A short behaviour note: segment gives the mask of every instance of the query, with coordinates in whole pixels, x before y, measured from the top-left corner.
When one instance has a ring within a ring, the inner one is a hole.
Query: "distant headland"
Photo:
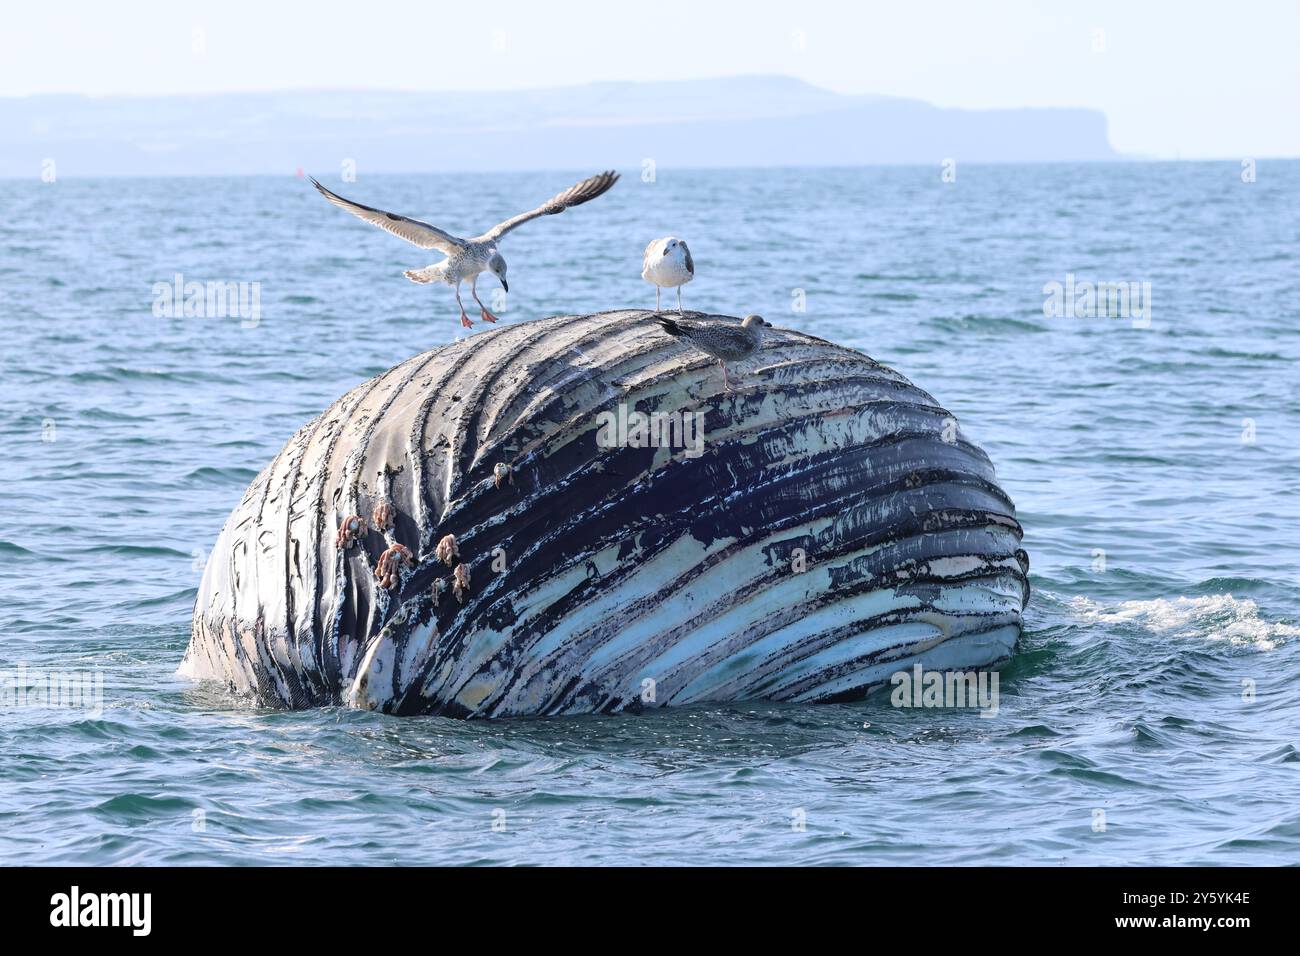
[[[835,93],[783,75],[715,79],[601,83],[536,90],[461,93],[337,91],[240,93],[167,97],[47,95],[0,99],[0,177],[38,176],[44,159],[55,159],[63,176],[275,174],[301,169],[330,170],[349,160],[367,172],[529,170],[601,167],[630,169],[652,159],[659,167],[841,166],[910,163],[1083,161],[1124,159],[1109,145],[1106,115],[1094,109],[1056,108],[971,110],[942,108],[914,99]]]

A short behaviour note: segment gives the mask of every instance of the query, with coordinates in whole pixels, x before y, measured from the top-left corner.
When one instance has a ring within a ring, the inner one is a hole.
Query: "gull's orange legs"
[[[456,300],[460,309],[460,318],[462,326],[466,328],[472,328],[472,323],[467,314],[463,305],[460,294],[460,284],[458,281],[455,287]]]
[[[476,290],[477,275],[471,280],[471,292],[473,297],[480,307],[481,311],[482,320],[493,323],[499,319],[489,311],[483,304],[477,295]]]

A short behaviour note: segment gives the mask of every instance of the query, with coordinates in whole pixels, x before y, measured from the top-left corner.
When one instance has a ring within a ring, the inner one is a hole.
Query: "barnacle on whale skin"
[[[358,515],[351,515],[342,522],[336,534],[336,547],[346,549],[356,542],[366,529],[366,519]]]
[[[453,592],[458,602],[463,604],[470,586],[470,573],[469,569],[465,564],[461,563],[456,566],[453,573],[454,585]]]
[[[459,552],[456,537],[452,534],[447,534],[439,541],[435,553],[438,560],[451,567],[455,559],[459,557]]]
[[[405,545],[395,544],[381,553],[375,571],[379,586],[390,591],[399,581],[400,570],[402,566],[410,567],[413,563],[412,552]]]
[[[379,499],[373,507],[372,512],[373,525],[377,531],[382,532],[390,530],[393,526],[396,513],[396,509],[391,500],[386,496]]]

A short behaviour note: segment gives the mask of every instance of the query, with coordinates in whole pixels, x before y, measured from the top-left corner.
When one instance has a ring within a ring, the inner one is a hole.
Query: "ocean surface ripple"
[[[463,722],[332,710],[258,711],[176,674],[206,553],[247,484],[298,427],[359,381],[460,334],[449,289],[411,285],[400,272],[432,262],[424,253],[338,213],[297,177],[0,181],[3,479],[9,514],[0,541],[0,864],[610,863],[1073,864],[1293,863],[1300,859],[1300,460],[1300,162],[1259,161],[1257,183],[1242,183],[1237,162],[963,167],[951,184],[934,168],[660,172],[652,184],[631,175],[601,201],[511,235],[509,321],[654,303],[638,272],[645,242],[670,233],[690,240],[699,277],[683,291],[687,306],[767,319],[863,349],[932,393],[990,455],[1026,529],[1034,590],[1019,654],[999,675],[998,711],[894,708],[885,694],[855,705],[698,707],[638,716]],[[344,193],[461,231],[482,227],[573,180],[566,172],[521,175],[361,176]],[[1151,283],[1150,319],[1045,316],[1045,284],[1066,280]],[[258,283],[258,317],[171,316],[154,302],[176,280]],[[17,691],[53,671],[102,680],[102,710],[57,707]]]

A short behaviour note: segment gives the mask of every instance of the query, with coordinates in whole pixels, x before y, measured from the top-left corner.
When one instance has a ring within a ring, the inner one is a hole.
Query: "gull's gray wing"
[[[694,273],[694,266],[693,259],[687,244],[683,241],[681,243],[685,256],[685,265],[689,274],[693,277]]]
[[[567,209],[584,203],[598,197],[610,189],[619,178],[619,173],[607,171],[591,177],[567,189],[533,210],[516,216],[497,225],[483,235],[475,237],[475,241],[486,242],[494,242],[524,223],[541,216],[557,214]]]
[[[353,202],[334,193],[312,178],[311,182],[330,202],[350,212],[359,218],[383,229],[419,247],[429,249],[436,248],[450,255],[462,249],[465,244],[463,240],[427,223]]]

